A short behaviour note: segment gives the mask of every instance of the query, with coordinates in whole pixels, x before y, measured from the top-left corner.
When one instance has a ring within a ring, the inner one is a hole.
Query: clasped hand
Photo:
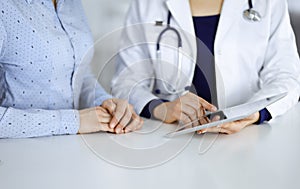
[[[135,112],[133,107],[127,101],[119,99],[109,99],[104,101],[102,105],[97,107],[81,110],[79,111],[80,117],[80,128],[78,132],[80,134],[93,133],[103,131],[120,134],[125,133],[131,132],[137,130],[141,128],[143,124],[143,119],[138,116]]]

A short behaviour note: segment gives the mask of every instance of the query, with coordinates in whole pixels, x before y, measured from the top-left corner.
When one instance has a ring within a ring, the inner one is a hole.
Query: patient
[[[45,0],[1,0],[0,5],[0,129],[0,138],[9,138],[32,137],[96,132],[103,131],[118,133],[126,133],[140,128],[143,123],[142,119],[135,113],[132,107],[126,101],[113,98],[105,92],[91,73],[89,65],[93,54],[93,42],[80,0],[65,1],[59,0],[55,1]]]

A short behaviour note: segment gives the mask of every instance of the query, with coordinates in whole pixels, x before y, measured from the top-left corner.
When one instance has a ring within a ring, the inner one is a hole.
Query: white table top
[[[0,140],[0,189],[53,189],[112,188],[123,188],[127,189],[144,188],[176,188],[181,189],[208,188],[270,188],[274,189],[291,188],[300,188],[300,103],[296,107],[283,116],[276,119],[269,124],[248,127],[238,134],[228,135],[207,134],[203,135],[188,135],[171,139],[163,138],[164,134],[174,129],[173,125],[161,125],[157,122],[147,120],[142,131],[126,135],[114,135],[103,133],[81,136],[63,136],[32,139],[6,140]]]

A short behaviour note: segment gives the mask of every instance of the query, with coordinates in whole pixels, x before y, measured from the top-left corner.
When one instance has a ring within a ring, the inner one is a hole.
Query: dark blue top
[[[217,105],[216,90],[215,72],[214,53],[214,43],[220,16],[218,14],[213,16],[193,17],[195,32],[197,39],[197,63],[195,68],[193,82],[192,81],[193,86],[191,91],[201,97],[207,101]]]
[[[194,76],[191,88],[191,91],[201,97],[207,101],[217,105],[216,83],[215,70],[214,56],[213,58],[214,50],[214,46],[215,38],[217,31],[220,15],[214,15],[212,16],[193,17],[194,26],[197,39],[197,66],[195,67]],[[151,118],[151,115],[154,108],[160,104],[167,101],[162,99],[154,100],[150,102],[146,105],[140,115],[147,118]],[[260,113],[260,117],[256,124],[260,124],[267,120],[269,120],[272,118],[268,110],[265,108],[258,113]]]

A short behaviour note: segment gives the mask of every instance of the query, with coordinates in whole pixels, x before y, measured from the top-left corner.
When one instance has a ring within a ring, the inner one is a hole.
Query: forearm
[[[8,108],[0,107],[0,138],[21,138],[36,137],[57,135],[72,134],[77,134],[79,128],[80,122],[79,114],[77,110],[42,110],[38,109],[30,110],[21,110],[12,108]]]
[[[112,96],[107,93],[103,87],[99,84],[97,80],[92,73],[88,73],[84,79],[84,82],[82,88],[80,98],[80,109],[90,108],[92,107],[99,106],[106,100],[112,98]]]

